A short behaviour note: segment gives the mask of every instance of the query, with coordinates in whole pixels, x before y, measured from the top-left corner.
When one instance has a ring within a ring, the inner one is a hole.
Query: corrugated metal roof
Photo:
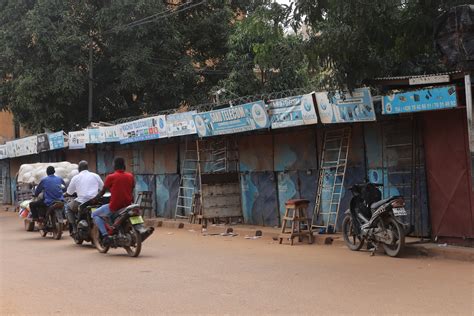
[[[381,80],[404,80],[418,78],[434,77],[436,76],[451,75],[463,73],[461,71],[457,70],[458,71],[453,71],[441,73],[431,74],[416,75],[406,76],[402,76],[384,77],[380,77],[373,79],[378,81]]]

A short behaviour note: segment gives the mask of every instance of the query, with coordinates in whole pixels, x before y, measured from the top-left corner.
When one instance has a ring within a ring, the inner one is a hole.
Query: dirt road
[[[315,245],[280,245],[270,240],[246,240],[241,237],[203,236],[196,232],[160,229],[146,242],[139,258],[128,258],[123,249],[113,249],[105,256],[91,247],[75,245],[67,234],[59,241],[40,237],[38,232],[23,232],[20,219],[13,213],[0,212],[0,315],[44,315],[48,314],[87,315],[223,314],[255,315],[260,314],[306,314],[319,315],[342,314],[417,314],[472,315],[474,311],[474,268],[472,263],[414,257],[395,259],[380,255],[372,257],[363,252],[351,252],[343,247]]]

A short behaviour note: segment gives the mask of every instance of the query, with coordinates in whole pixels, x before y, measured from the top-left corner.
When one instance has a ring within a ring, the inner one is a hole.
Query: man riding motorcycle
[[[67,189],[66,195],[69,196],[76,194],[77,198],[68,203],[66,209],[66,215],[69,222],[72,226],[72,234],[76,234],[77,230],[75,216],[77,213],[80,205],[93,199],[104,186],[103,182],[99,175],[88,170],[88,162],[84,160],[79,162],[78,167],[79,174],[75,175],[72,179]]]
[[[119,210],[132,204],[133,198],[133,192],[135,185],[134,176],[130,173],[125,171],[126,168],[124,159],[118,156],[114,161],[114,168],[115,172],[107,176],[103,188],[94,199],[98,199],[103,196],[107,189],[111,192],[110,203],[102,206],[92,213],[92,217],[100,232],[103,238],[103,243],[106,244],[110,242],[110,238],[106,229],[104,221],[100,216],[110,216]]]
[[[39,214],[40,209],[45,208],[51,206],[54,202],[59,201],[64,201],[63,194],[63,187],[65,188],[65,183],[63,179],[55,175],[55,168],[52,166],[48,166],[46,172],[47,176],[42,179],[38,185],[35,190],[34,197],[38,197],[38,196],[42,191],[44,194],[44,199],[36,201],[30,203],[30,207],[33,217],[33,221],[37,221],[41,220],[44,214]]]

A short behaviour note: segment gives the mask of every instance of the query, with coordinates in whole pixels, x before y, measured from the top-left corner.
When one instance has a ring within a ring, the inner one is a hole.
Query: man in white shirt
[[[88,165],[87,161],[79,161],[78,168],[79,174],[78,174],[72,178],[67,189],[67,195],[73,195],[75,192],[77,196],[73,201],[69,202],[66,208],[66,214],[69,222],[72,226],[74,234],[76,232],[75,215],[80,205],[94,198],[103,187],[103,182],[99,175],[95,173],[88,171]]]

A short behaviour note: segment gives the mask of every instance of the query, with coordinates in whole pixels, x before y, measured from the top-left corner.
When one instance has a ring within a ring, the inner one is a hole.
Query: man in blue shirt
[[[64,201],[63,194],[63,190],[62,185],[65,189],[65,183],[63,179],[54,175],[55,174],[55,170],[53,166],[48,166],[46,172],[47,176],[42,179],[37,187],[35,191],[35,198],[42,192],[44,192],[44,199],[29,203],[34,222],[38,220],[39,210],[43,208],[48,207],[56,201]]]

